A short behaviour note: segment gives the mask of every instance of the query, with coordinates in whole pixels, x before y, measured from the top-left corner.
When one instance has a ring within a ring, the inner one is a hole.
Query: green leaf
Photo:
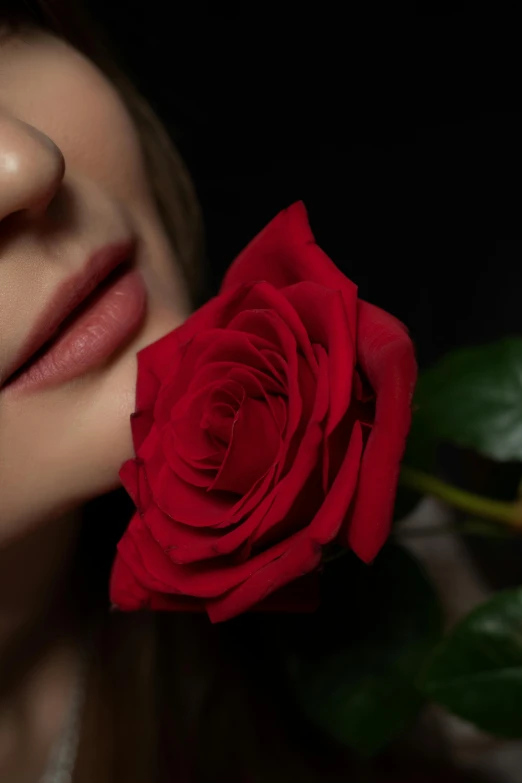
[[[434,653],[433,658],[423,677],[422,687],[427,696],[457,715],[473,723],[483,730],[498,736],[513,738],[522,737],[522,587],[514,590],[503,591],[473,611],[459,624]]]
[[[402,548],[388,544],[370,567],[349,553],[326,564],[322,579],[322,593],[320,609],[312,615],[265,616],[269,649],[276,649],[290,678],[291,687],[308,717],[334,738],[368,756],[377,752],[402,732],[414,718],[424,701],[415,684],[415,679],[441,635],[441,615],[435,593],[417,562]]]
[[[459,349],[447,355],[434,367],[423,374],[419,380],[414,401],[417,409],[414,414],[411,441],[412,458],[406,457],[405,462],[413,467],[427,468],[415,458],[421,443],[425,451],[429,451],[434,441],[445,441],[473,449],[485,456],[501,461],[522,460],[522,338],[506,338],[500,341],[477,347]]]

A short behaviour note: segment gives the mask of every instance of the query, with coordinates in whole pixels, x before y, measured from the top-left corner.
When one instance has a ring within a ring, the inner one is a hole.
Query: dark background
[[[242,248],[280,209],[301,198],[308,208],[311,225],[319,244],[359,287],[360,296],[394,313],[409,326],[423,367],[456,344],[476,343],[521,330],[520,296],[522,240],[491,240],[496,231],[517,229],[522,113],[481,111],[481,78],[465,43],[474,37],[468,15],[349,15],[346,4],[320,3],[292,7],[289,3],[207,3],[173,4],[126,2],[125,8],[92,0],[92,8],[108,28],[122,62],[168,127],[194,177],[205,220],[211,292],[216,292],[224,270]]]

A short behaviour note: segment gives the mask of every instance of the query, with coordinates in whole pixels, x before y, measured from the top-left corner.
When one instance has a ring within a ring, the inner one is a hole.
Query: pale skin
[[[56,388],[22,393],[3,399],[0,388],[0,779],[32,783],[41,775],[50,746],[60,730],[73,678],[78,643],[60,634],[59,621],[52,618],[46,602],[61,590],[59,579],[69,561],[78,525],[78,510],[84,502],[121,486],[118,472],[123,462],[134,455],[129,420],[135,404],[136,352],[178,326],[189,315],[189,302],[173,252],[153,200],[134,124],[114,87],[93,63],[67,43],[49,33],[33,29],[0,42],[0,387],[8,366],[58,285],[85,264],[86,257],[98,247],[135,231],[140,240],[137,264],[148,289],[148,311],[143,325],[128,345],[102,366]],[[32,675],[16,680],[12,665],[30,650],[34,655]],[[39,629],[55,622],[57,631],[45,642]]]

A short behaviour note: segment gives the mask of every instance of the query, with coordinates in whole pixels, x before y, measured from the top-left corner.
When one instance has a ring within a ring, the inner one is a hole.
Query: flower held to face
[[[110,598],[118,609],[205,610],[213,622],[225,620],[253,608],[287,608],[289,596],[299,600],[299,586],[320,569],[324,548],[333,541],[350,547],[367,563],[375,557],[389,533],[400,463],[410,423],[416,366],[412,344],[404,325],[385,312],[357,298],[357,287],[343,275],[313,240],[304,205],[300,201],[279,214],[240,254],[228,271],[218,295],[194,313],[183,325],[139,352],[135,414],[130,417],[136,458],[124,462],[119,475],[137,510],[120,542],[111,575]]]

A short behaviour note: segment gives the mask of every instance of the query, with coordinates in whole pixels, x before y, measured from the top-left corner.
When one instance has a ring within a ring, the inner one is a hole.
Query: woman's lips
[[[23,390],[35,390],[57,385],[74,378],[96,367],[111,357],[113,353],[127,343],[140,327],[144,319],[147,307],[147,292],[142,276],[130,263],[126,262],[117,267],[62,324],[57,333],[12,376],[0,390],[0,394],[9,394]]]

